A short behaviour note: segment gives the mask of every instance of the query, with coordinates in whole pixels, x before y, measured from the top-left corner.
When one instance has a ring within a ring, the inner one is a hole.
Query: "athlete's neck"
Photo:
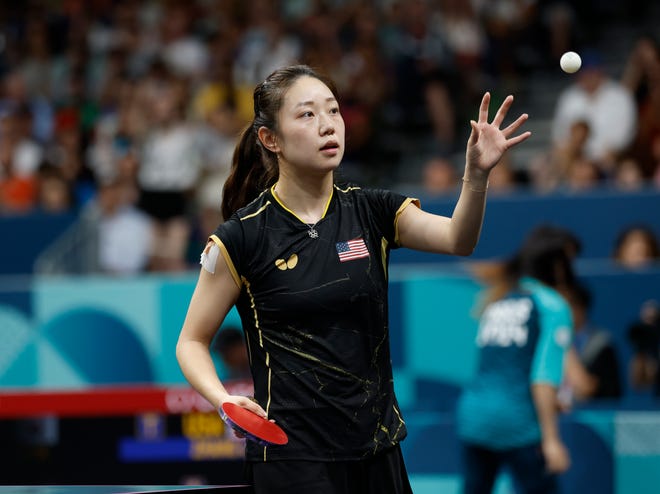
[[[277,198],[285,207],[291,211],[302,221],[309,224],[315,224],[323,217],[327,209],[328,203],[333,191],[333,186],[332,175],[329,180],[324,180],[321,182],[304,183],[280,178],[272,189]]]

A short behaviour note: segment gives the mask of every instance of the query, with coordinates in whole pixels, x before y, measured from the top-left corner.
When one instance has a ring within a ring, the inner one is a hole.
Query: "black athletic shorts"
[[[412,492],[400,447],[398,445],[379,454],[363,460],[349,461],[292,461],[286,460],[266,462],[252,462],[247,464],[248,477],[254,488],[254,494],[412,494]]]
[[[185,216],[188,212],[189,199],[186,192],[182,191],[151,191],[141,190],[138,205],[139,208],[152,218],[159,221],[167,221],[177,217]]]

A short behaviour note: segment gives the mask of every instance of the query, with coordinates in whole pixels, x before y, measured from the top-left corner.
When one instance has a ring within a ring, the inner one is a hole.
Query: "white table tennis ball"
[[[564,53],[561,57],[560,61],[560,65],[563,71],[567,73],[573,73],[577,72],[580,68],[582,63],[581,58],[576,52],[570,51]]]

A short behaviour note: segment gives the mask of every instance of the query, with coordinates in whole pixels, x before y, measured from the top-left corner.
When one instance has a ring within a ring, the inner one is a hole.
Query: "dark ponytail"
[[[270,74],[264,81],[256,86],[253,95],[254,119],[244,130],[234,152],[230,174],[224,185],[221,208],[222,215],[226,221],[233,213],[253,200],[266,189],[274,184],[279,176],[277,157],[274,153],[264,148],[258,138],[258,131],[262,126],[277,132],[277,117],[286,92],[299,77],[306,76],[318,79],[327,85],[337,98],[337,92],[333,82],[306,65],[294,65],[279,69]]]
[[[233,154],[231,171],[224,185],[222,198],[221,211],[225,221],[237,210],[246,205],[254,199],[265,189],[274,184],[278,176],[278,171],[276,158],[263,155],[270,152],[262,147],[257,136],[257,131],[253,123],[245,128],[235,149]]]

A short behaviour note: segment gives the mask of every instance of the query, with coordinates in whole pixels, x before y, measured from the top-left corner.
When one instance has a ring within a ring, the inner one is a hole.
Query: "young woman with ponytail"
[[[344,155],[345,129],[334,84],[308,66],[296,65],[277,70],[254,89],[254,120],[245,130],[235,151],[231,173],[224,186],[222,208],[225,220],[212,235],[202,257],[200,274],[177,345],[177,359],[188,382],[217,408],[229,401],[277,422],[288,433],[289,441],[285,446],[265,446],[247,441],[246,454],[247,476],[256,493],[319,494],[411,493],[400,447],[407,430],[394,393],[388,334],[387,272],[390,249],[402,247],[463,256],[471,254],[481,231],[489,172],[508,149],[530,137],[529,131],[515,135],[528,116],[522,115],[504,129],[500,128],[514,97],[507,97],[489,124],[488,119],[490,95],[485,93],[467,145],[465,173],[461,192],[452,218],[425,213],[417,200],[388,191],[335,183],[334,174]],[[217,375],[208,345],[233,305],[241,316],[254,383],[255,397],[230,395]]]

